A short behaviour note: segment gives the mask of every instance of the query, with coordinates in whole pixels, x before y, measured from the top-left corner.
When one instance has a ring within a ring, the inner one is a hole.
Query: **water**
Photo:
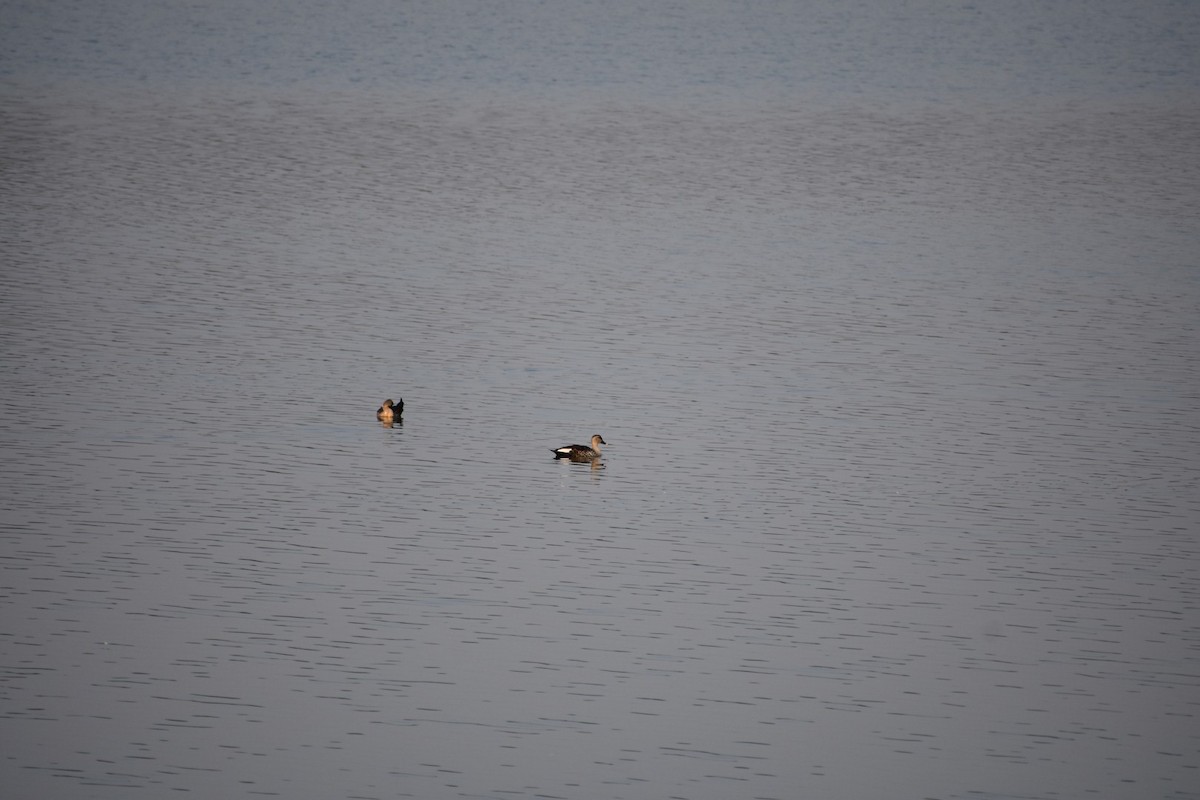
[[[1197,16],[1187,4],[1096,4],[662,6],[516,3],[469,6],[358,4],[341,13],[299,3],[287,17],[235,4],[8,7],[3,74],[2,471],[0,780],[13,797],[203,797],[948,798],[1197,797],[1197,525],[1200,515]],[[610,443],[599,465],[556,463],[549,449],[599,432]],[[373,411],[389,395],[406,400],[404,423],[385,428]]]

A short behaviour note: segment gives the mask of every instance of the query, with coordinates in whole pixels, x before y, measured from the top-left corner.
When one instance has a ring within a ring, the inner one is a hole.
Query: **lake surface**
[[[591,798],[1200,798],[1200,14],[1189,3],[807,4],[404,4],[297,5],[286,15],[253,4],[50,4],[9,7],[0,95],[0,444],[0,753],[0,783],[9,797]],[[598,464],[555,462],[550,449],[599,433],[609,442]],[[403,423],[385,427],[373,414],[385,397],[405,398]]]

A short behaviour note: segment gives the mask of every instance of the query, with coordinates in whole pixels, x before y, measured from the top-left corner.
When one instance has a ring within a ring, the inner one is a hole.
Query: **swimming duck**
[[[591,436],[591,446],[576,444],[567,445],[553,449],[556,459],[565,458],[575,461],[592,461],[600,457],[600,444],[607,444],[599,434]]]
[[[387,399],[377,411],[377,419],[386,422],[391,422],[401,416],[404,407],[404,403],[402,399],[394,403],[392,399]]]

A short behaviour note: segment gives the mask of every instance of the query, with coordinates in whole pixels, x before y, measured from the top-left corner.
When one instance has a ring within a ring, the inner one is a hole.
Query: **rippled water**
[[[11,89],[2,102],[3,195],[0,588],[4,603],[0,778],[13,797],[128,797],[187,791],[203,797],[936,798],[1196,797],[1200,761],[1197,604],[1200,513],[1200,288],[1196,262],[1200,107],[1155,96],[958,104],[647,99],[645,94],[450,96],[420,89],[62,86],[52,94]],[[598,465],[555,462],[549,449],[600,432],[610,444]],[[373,411],[388,396],[405,398],[404,422],[384,427]]]

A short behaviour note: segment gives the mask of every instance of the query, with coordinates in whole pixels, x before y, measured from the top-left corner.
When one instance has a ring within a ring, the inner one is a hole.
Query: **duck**
[[[391,422],[400,417],[403,411],[404,403],[402,399],[396,402],[391,399],[387,399],[377,411],[377,419],[386,422]]]
[[[607,444],[600,434],[596,434],[591,437],[591,445],[571,444],[552,449],[556,459],[566,458],[572,461],[594,461],[600,457],[600,444]]]

